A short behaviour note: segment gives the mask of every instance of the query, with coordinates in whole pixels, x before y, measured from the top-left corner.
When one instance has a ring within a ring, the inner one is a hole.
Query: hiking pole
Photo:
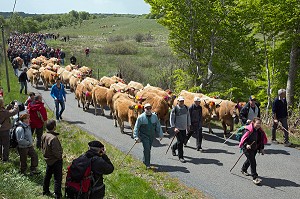
[[[136,140],[135,142],[131,148],[127,153],[121,162],[120,161],[119,167],[120,167],[127,156],[138,142]]]
[[[236,165],[244,154],[244,152],[243,152],[233,166],[230,170],[230,173]],[[251,146],[256,142],[254,141],[249,145]]]
[[[224,144],[230,139],[231,139],[232,136],[236,134],[236,130],[234,133],[232,133],[230,137],[226,139],[224,143],[222,144]]]
[[[173,142],[175,137],[176,137],[176,134],[175,134],[172,139],[170,144],[169,145],[167,150],[165,154],[166,155],[170,148]]]

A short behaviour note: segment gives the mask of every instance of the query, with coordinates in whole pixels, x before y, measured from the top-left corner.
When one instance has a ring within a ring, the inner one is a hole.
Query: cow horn
[[[222,99],[221,101],[216,105],[220,105],[222,103]]]

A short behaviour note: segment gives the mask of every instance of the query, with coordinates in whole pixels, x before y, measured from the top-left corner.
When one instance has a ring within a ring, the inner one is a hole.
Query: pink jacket
[[[243,146],[245,141],[253,131],[254,127],[253,128],[253,123],[251,123],[245,127],[246,131],[247,132],[243,135],[239,144],[239,147],[242,148]],[[265,133],[262,129],[261,127],[259,130],[262,134],[262,140],[263,144],[267,144],[267,137]]]

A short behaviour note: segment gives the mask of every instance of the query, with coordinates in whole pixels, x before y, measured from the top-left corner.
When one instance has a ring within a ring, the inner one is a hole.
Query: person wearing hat
[[[61,82],[61,79],[59,78],[57,78],[56,83],[52,86],[50,95],[51,95],[55,102],[56,115],[56,119],[57,121],[62,120],[62,114],[65,109],[66,96],[66,92],[65,91],[64,86]],[[61,110],[59,110],[59,105],[61,106]]]
[[[107,175],[112,173],[114,171],[114,167],[112,163],[106,154],[106,151],[104,145],[99,141],[92,141],[88,143],[89,148],[88,150],[84,155],[87,157],[92,159],[91,166],[91,170],[93,175],[94,183],[89,198],[92,199],[99,199],[104,198],[105,194],[105,186],[103,180],[103,175]]]
[[[188,108],[184,103],[184,99],[181,95],[177,98],[178,103],[172,110],[170,116],[170,124],[171,128],[174,128],[175,136],[176,134],[177,141],[176,143],[172,145],[172,155],[176,157],[176,151],[178,148],[178,153],[179,161],[183,163],[187,162],[184,160],[183,155],[183,147],[186,137],[186,131],[190,130],[191,121],[189,112]]]
[[[42,135],[42,152],[47,165],[46,169],[46,173],[44,178],[43,187],[43,195],[46,195],[51,196],[51,194],[49,190],[50,183],[51,177],[52,179],[52,173],[54,176],[54,189],[55,197],[56,199],[60,199],[62,196],[61,188],[62,178],[62,173],[63,161],[62,157],[63,151],[61,144],[58,138],[59,133],[55,133],[56,125],[56,121],[54,120],[48,120],[46,126],[47,131],[46,133]]]
[[[276,98],[275,99],[272,106],[272,110],[274,121],[273,119],[272,134],[272,141],[275,145],[276,144],[278,143],[276,139],[276,131],[279,121],[282,125],[284,130],[284,145],[287,147],[291,145],[290,141],[289,143],[288,123],[287,119],[288,115],[288,111],[286,97],[286,90],[284,89],[279,89],[278,92],[278,97]]]
[[[137,119],[136,124],[135,122],[134,132],[133,136],[136,142],[142,142],[144,150],[143,153],[143,162],[148,170],[149,168],[150,170],[150,161],[151,149],[153,141],[155,137],[160,137],[160,141],[163,137],[163,132],[161,127],[160,122],[156,114],[152,112],[152,108],[151,104],[147,103],[144,106],[144,113],[141,114]]]
[[[20,124],[21,125],[16,128],[16,136],[18,143],[18,151],[20,158],[20,170],[22,174],[25,174],[27,167],[27,156],[31,157],[31,161],[30,174],[38,174],[37,168],[38,164],[38,156],[33,147],[33,140],[30,126],[29,125],[29,121],[30,117],[29,114],[22,114],[20,117]]]
[[[199,97],[195,97],[194,100],[194,104],[193,104],[189,107],[189,111],[191,120],[191,125],[190,130],[187,135],[184,145],[186,146],[187,143],[190,137],[195,133],[196,135],[196,143],[197,151],[202,151],[202,129],[202,108],[200,104],[201,100]]]
[[[254,95],[251,95],[249,98],[249,102],[241,109],[240,113],[240,117],[242,125],[246,125],[250,124],[253,119],[253,118],[257,117],[260,118],[260,109],[258,104]]]

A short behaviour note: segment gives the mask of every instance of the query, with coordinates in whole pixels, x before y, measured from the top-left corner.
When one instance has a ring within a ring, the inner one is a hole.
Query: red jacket
[[[41,118],[39,118],[38,111],[39,111],[44,121],[47,121],[47,114],[46,110],[44,106],[44,103],[39,101],[35,101],[35,102],[31,104],[29,108],[30,120],[30,124],[31,128],[39,128],[43,127],[44,124]]]

